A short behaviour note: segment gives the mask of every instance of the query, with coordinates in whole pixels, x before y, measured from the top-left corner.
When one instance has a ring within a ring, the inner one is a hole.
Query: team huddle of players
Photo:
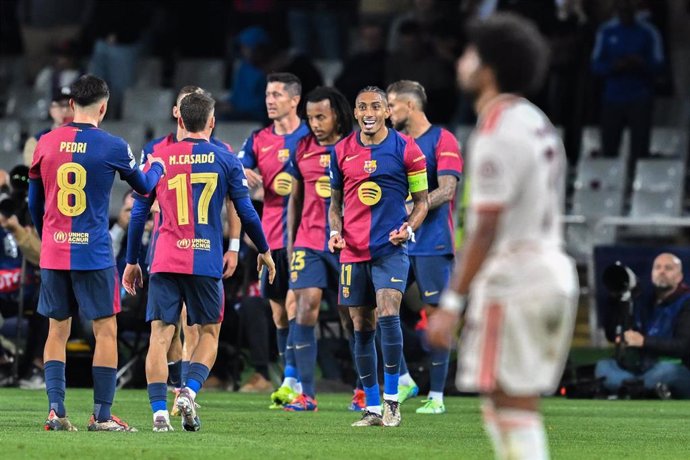
[[[65,410],[65,346],[74,309],[93,322],[96,341],[93,364],[94,409],[87,429],[95,431],[134,431],[128,424],[111,414],[117,365],[116,314],[119,310],[119,292],[107,227],[109,192],[116,172],[136,190],[128,233],[127,265],[121,282],[131,295],[143,284],[139,256],[146,217],[155,210],[155,228],[150,250],[147,319],[152,324],[146,371],[154,431],[173,431],[167,406],[168,356],[179,353],[179,323],[185,330],[185,346],[181,352],[190,365],[169,377],[179,386],[173,407],[188,432],[201,429],[195,400],[215,361],[224,302],[222,282],[235,268],[241,227],[258,250],[262,293],[270,302],[285,370],[283,383],[271,396],[271,407],[292,411],[317,411],[315,387],[316,347],[315,326],[325,289],[337,290],[341,318],[351,336],[351,347],[359,378],[352,407],[363,414],[352,426],[397,426],[401,424],[400,404],[419,390],[406,369],[399,313],[404,291],[415,282],[429,318],[430,392],[417,414],[443,414],[443,390],[447,375],[451,336],[472,292],[462,339],[458,386],[482,393],[484,422],[499,458],[545,458],[548,454],[538,404],[539,395],[553,388],[560,374],[572,331],[577,283],[572,263],[561,250],[559,185],[563,172],[563,147],[550,122],[535,106],[518,96],[541,84],[546,67],[544,40],[532,25],[512,15],[498,15],[467,28],[470,42],[457,66],[461,88],[475,96],[479,122],[471,140],[470,211],[462,258],[454,269],[453,200],[464,169],[458,141],[449,131],[429,123],[425,115],[425,88],[413,81],[398,81],[386,89],[365,86],[357,95],[353,109],[336,89],[321,87],[306,95],[306,122],[296,115],[302,88],[297,76],[280,72],[267,77],[266,108],[272,124],[251,134],[235,156],[228,145],[212,137],[215,101],[200,87],[184,87],[173,110],[177,131],[146,146],[140,169],[126,142],[97,128],[107,109],[109,91],[104,81],[87,74],[72,86],[75,120],[41,137],[30,173],[29,206],[42,239],[40,312],[51,319],[45,351],[45,377],[50,410],[44,429],[76,431]],[[263,189],[263,215],[260,220],[248,196],[252,188]],[[226,204],[231,244],[224,250],[221,213]],[[377,340],[383,369],[383,390],[379,389]],[[352,114],[360,129],[353,130]]]

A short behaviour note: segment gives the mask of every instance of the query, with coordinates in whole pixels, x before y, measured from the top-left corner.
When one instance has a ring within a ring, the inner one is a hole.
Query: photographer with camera
[[[35,314],[35,310],[39,280],[37,267],[40,259],[40,240],[32,225],[27,203],[28,183],[28,167],[20,165],[13,168],[8,174],[0,169],[0,313],[4,318],[26,316],[29,322],[26,354],[27,362],[22,364],[21,373],[27,376],[18,382],[23,389],[39,389],[45,387],[42,370],[43,364],[42,354],[43,344],[47,335],[47,320],[43,317]]]
[[[637,281],[631,270],[619,264],[607,268],[604,274],[604,283],[614,296],[615,300],[604,323],[607,338],[616,344],[616,358],[597,361],[595,372],[596,378],[604,378],[604,387],[611,393],[634,395],[640,392],[662,398],[690,398],[690,288],[683,283],[682,263],[679,258],[670,253],[661,253],[654,261],[651,276],[655,292],[653,298],[633,299]]]

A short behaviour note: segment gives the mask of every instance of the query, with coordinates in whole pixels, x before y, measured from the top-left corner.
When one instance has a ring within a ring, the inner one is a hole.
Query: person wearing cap
[[[63,87],[60,91],[53,96],[49,110],[49,114],[53,122],[51,128],[45,128],[27,139],[23,151],[23,164],[29,167],[32,163],[34,153],[38,140],[45,134],[55,128],[72,121],[74,116],[74,112],[69,103],[71,95],[68,87]]]

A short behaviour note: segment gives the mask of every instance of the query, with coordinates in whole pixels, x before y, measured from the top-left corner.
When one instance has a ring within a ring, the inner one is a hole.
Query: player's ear
[[[212,115],[209,119],[209,122],[208,127],[211,132],[215,127],[215,116]]]
[[[181,116],[177,117],[177,125],[180,129],[185,130],[184,124],[183,120]]]
[[[69,101],[69,105],[72,111],[76,110],[75,109],[75,102],[73,98],[70,98]]]
[[[174,105],[172,108],[172,115],[175,119],[179,118],[179,109],[177,105]]]

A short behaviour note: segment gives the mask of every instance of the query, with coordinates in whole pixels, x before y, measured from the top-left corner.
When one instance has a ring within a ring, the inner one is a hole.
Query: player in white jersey
[[[531,22],[509,14],[497,14],[484,21],[472,24],[467,29],[469,43],[458,64],[458,78],[462,89],[474,96],[479,121],[469,143],[470,204],[467,236],[460,264],[440,302],[441,309],[429,322],[429,341],[440,346],[448,343],[469,298],[470,302],[459,346],[458,386],[464,390],[480,392],[485,425],[498,458],[523,459],[542,459],[549,456],[539,407],[539,395],[554,391],[560,378],[572,335],[578,286],[574,264],[562,251],[562,230],[560,220],[565,159],[563,146],[552,125],[543,113],[520,95],[539,88],[548,65],[548,47]]]

